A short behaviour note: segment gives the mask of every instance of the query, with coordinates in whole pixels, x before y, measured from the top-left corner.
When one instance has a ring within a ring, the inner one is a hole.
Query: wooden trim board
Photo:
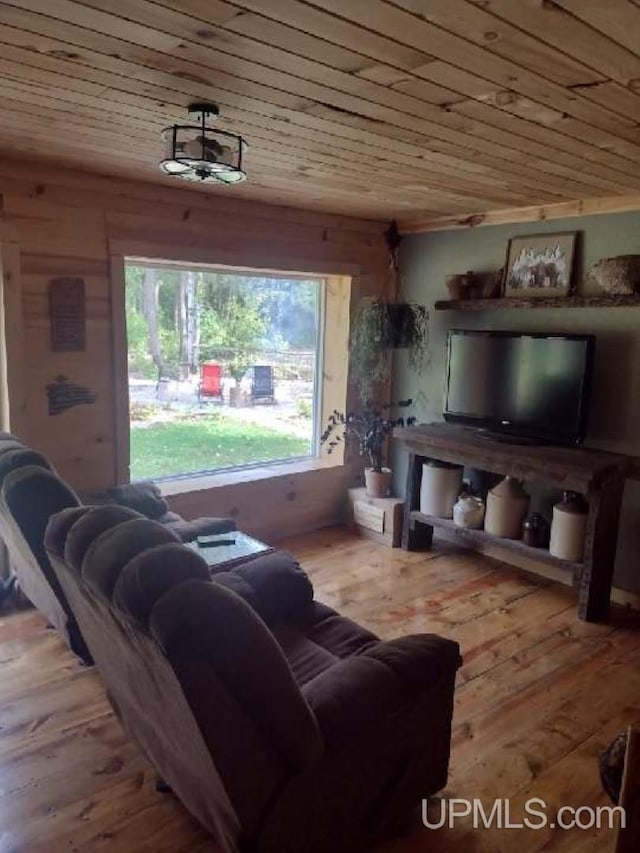
[[[399,222],[399,231],[404,235],[447,230],[457,230],[485,226],[527,222],[538,222],[589,215],[596,215],[640,211],[640,193],[627,196],[593,198],[552,204],[510,208],[482,213],[473,213],[461,216],[457,215],[408,220]]]
[[[0,296],[2,303],[0,316],[2,324],[2,370],[1,374],[2,386],[2,429],[9,430],[25,437],[27,425],[25,421],[26,401],[26,391],[24,373],[24,344],[23,333],[24,329],[23,316],[20,245],[12,229],[3,225],[0,235]]]
[[[128,483],[130,479],[130,426],[128,376],[126,313],[126,303],[125,260],[123,256],[111,254],[109,258],[110,286],[110,303],[112,342],[112,369],[114,404],[113,409],[115,444],[114,465],[115,483]]]

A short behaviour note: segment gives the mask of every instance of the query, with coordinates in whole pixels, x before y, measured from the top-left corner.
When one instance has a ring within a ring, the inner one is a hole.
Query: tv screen
[[[508,436],[566,444],[580,443],[586,434],[590,385],[595,343],[595,336],[451,330],[449,334],[444,419],[449,422],[464,423]]]

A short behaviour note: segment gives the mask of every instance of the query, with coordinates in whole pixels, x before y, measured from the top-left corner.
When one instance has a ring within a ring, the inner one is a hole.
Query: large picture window
[[[226,469],[275,463],[317,454],[320,413],[318,376],[323,336],[325,282],[322,278],[289,276],[255,271],[242,272],[129,260],[126,264],[126,301],[130,419],[130,480],[172,478]]]

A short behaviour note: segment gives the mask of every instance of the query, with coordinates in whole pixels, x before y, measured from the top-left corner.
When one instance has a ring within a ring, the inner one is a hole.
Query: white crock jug
[[[453,519],[456,526],[469,529],[481,529],[485,514],[485,506],[483,500],[479,497],[462,494],[459,498],[453,509]]]
[[[518,479],[508,476],[489,491],[487,498],[487,506],[485,520],[485,531],[501,538],[520,539],[522,532],[522,523],[528,511],[529,503],[529,496]]]
[[[439,461],[431,461],[422,465],[422,473],[420,495],[420,512],[431,516],[445,518],[452,518],[453,512],[453,507],[462,488],[463,467]]]
[[[583,562],[584,548],[588,511],[588,505],[581,496],[575,493],[565,492],[562,501],[554,506],[550,542],[550,553],[555,557],[574,562]]]

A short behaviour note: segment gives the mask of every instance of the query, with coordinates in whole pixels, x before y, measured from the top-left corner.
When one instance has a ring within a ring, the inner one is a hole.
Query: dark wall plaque
[[[66,376],[60,375],[51,383],[46,386],[46,390],[48,401],[48,411],[50,415],[58,415],[70,408],[80,405],[92,404],[96,402],[96,394],[89,388],[72,383]]]
[[[52,349],[57,352],[68,351],[82,351],[86,349],[86,322],[85,289],[84,279],[79,278],[57,278],[50,281],[50,313]]]

